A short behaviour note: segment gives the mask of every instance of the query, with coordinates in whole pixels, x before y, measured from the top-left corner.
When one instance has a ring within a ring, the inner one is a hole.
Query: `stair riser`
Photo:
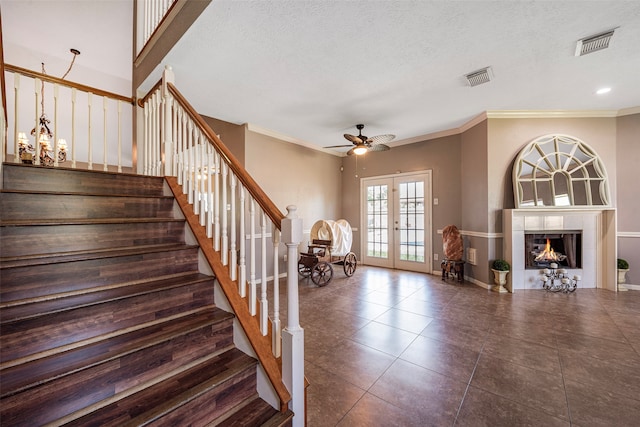
[[[89,251],[99,249],[170,243],[184,243],[184,222],[175,222],[130,223],[106,224],[56,225],[0,227],[0,252],[3,257],[13,257],[40,254],[51,254],[70,251]]]
[[[113,360],[58,379],[39,387],[16,394],[2,400],[2,409],[1,418],[10,425],[12,420],[20,419],[20,414],[31,413],[37,415],[30,419],[31,425],[37,425],[53,421],[113,395],[132,386],[151,380],[158,375],[162,375],[214,352],[228,347],[233,344],[233,323],[230,319],[215,325],[211,325],[192,332]],[[74,390],[92,391],[79,396]],[[43,412],[38,408],[47,408]]]
[[[159,196],[163,194],[164,179],[160,177],[152,177],[120,174],[93,172],[78,170],[70,170],[6,164],[3,169],[4,183],[4,188],[8,190],[58,192],[69,192],[103,194],[117,194]]]
[[[82,340],[90,339],[122,329],[143,323],[155,321],[209,305],[213,304],[213,286],[211,281],[158,292],[152,296],[142,295],[60,313],[55,315],[15,322],[3,325],[0,343],[0,355],[3,362],[50,350]]]
[[[1,301],[5,302],[91,288],[167,275],[193,271],[197,271],[198,263],[198,248],[189,248],[181,250],[148,253],[144,254],[82,261],[2,269]]]
[[[0,193],[0,211],[4,221],[23,220],[58,219],[56,220],[118,218],[138,218],[161,217],[170,218],[172,214],[173,202],[172,198],[142,197],[133,196],[129,197],[83,195],[73,194],[69,195],[47,194],[12,193]]]

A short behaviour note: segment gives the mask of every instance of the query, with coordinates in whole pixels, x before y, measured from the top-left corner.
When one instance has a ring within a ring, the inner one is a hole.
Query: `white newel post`
[[[171,111],[172,107],[172,101],[167,83],[174,83],[175,79],[171,66],[166,65],[163,74],[162,92],[164,109],[163,119],[164,123],[163,129],[164,147],[164,174],[167,176],[173,176],[173,155],[174,149],[173,144],[172,115]]]
[[[303,237],[303,222],[296,214],[297,206],[291,205],[287,207],[288,214],[282,221],[282,241],[287,245],[287,303],[288,307],[287,320],[287,325],[282,334],[282,358],[283,380],[292,397],[288,408],[294,412],[293,427],[301,427],[305,425],[304,378],[304,332],[299,323],[298,273],[297,266],[297,258],[298,246]]]

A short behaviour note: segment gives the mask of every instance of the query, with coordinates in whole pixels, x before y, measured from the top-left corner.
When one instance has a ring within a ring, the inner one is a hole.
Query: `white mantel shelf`
[[[511,265],[511,273],[508,278],[507,288],[511,293],[518,289],[542,289],[539,270],[525,270],[524,237],[525,233],[538,233],[546,231],[582,231],[582,269],[568,269],[571,276],[575,274],[582,276],[577,288],[600,288],[617,291],[617,274],[616,213],[613,207],[593,207],[581,208],[533,208],[507,209],[503,210],[504,257]]]

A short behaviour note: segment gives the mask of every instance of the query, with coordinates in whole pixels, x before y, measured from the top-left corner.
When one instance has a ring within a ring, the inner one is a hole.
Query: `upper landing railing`
[[[133,98],[127,97],[5,63],[5,77],[8,88],[6,93],[8,120],[8,138],[5,159],[12,157],[14,162],[49,166],[94,169],[94,163],[100,164],[102,170],[123,171],[123,167],[132,168],[131,152],[132,114]]]

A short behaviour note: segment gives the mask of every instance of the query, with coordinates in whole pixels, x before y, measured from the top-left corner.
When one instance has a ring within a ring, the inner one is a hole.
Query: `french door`
[[[431,171],[361,179],[361,193],[362,263],[369,265],[424,272],[431,272],[432,247],[431,218]]]

